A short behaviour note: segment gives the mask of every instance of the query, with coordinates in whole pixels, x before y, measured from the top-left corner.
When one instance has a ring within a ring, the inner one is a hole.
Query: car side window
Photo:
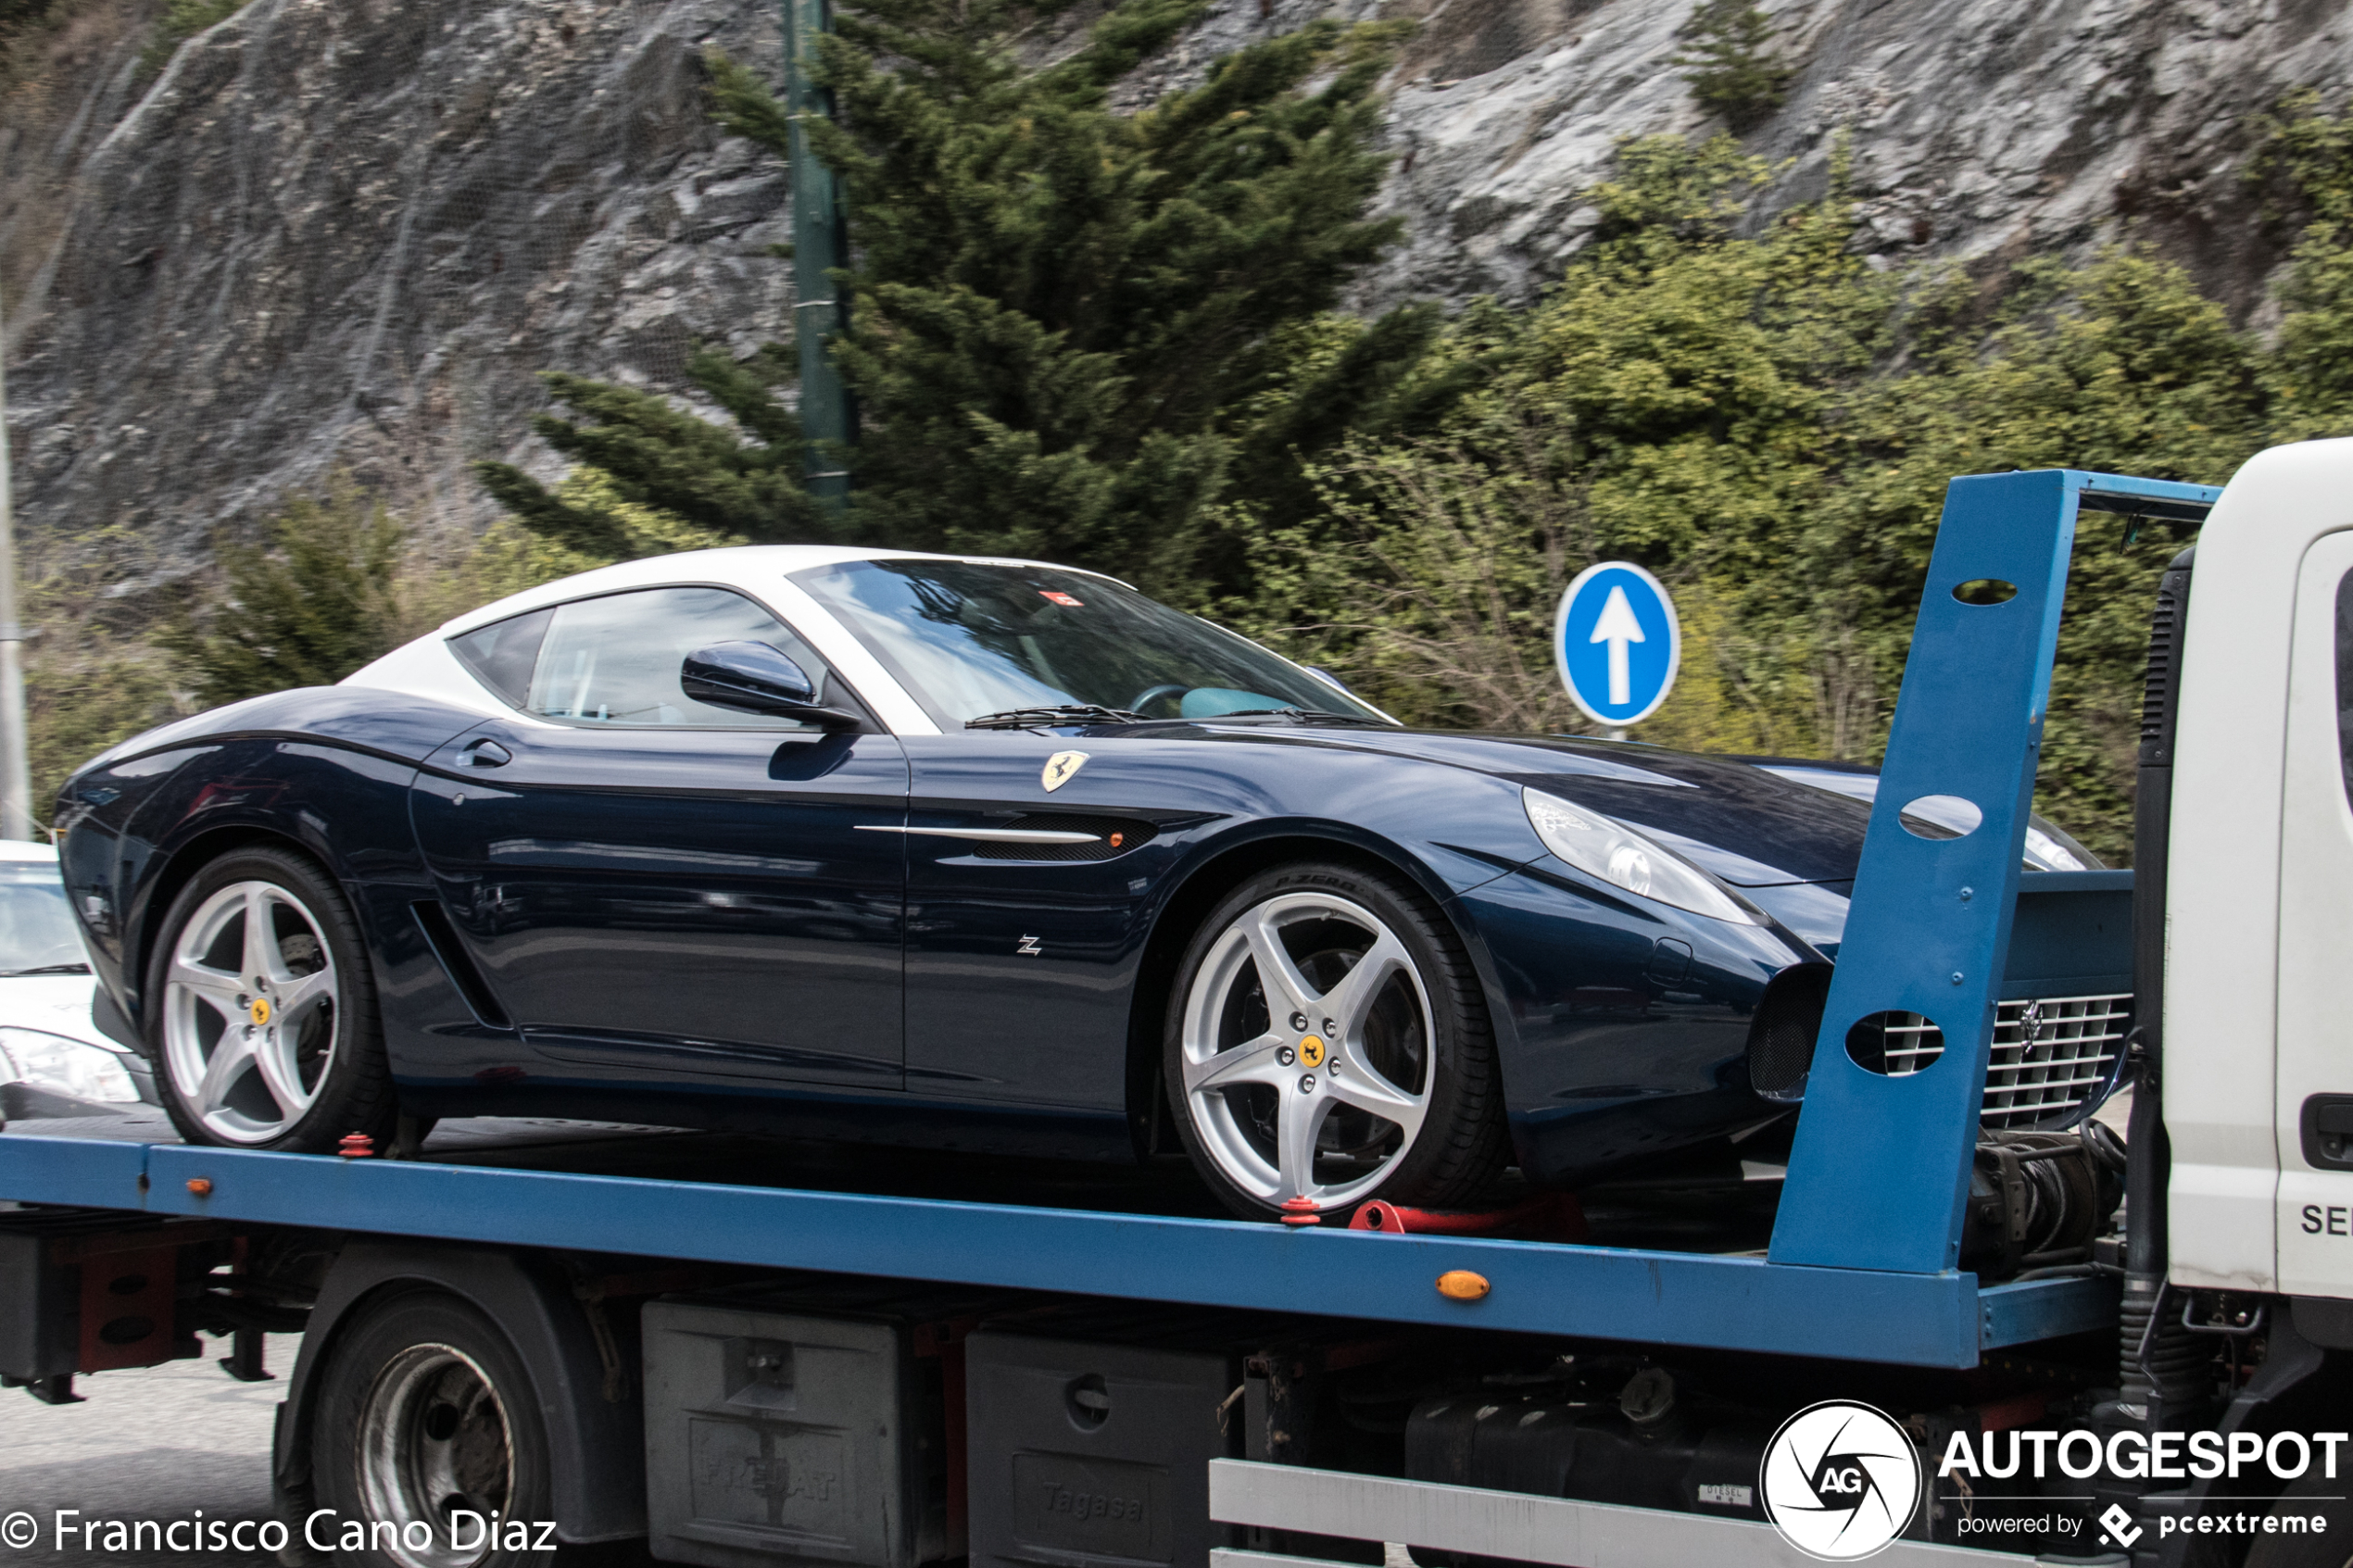
[[[2334,628],[2335,693],[2341,769],[2349,800],[2353,800],[2353,572],[2347,572],[2340,581],[2335,598]]]
[[[681,688],[680,667],[686,655],[714,644],[746,639],[772,645],[801,666],[824,701],[831,672],[816,654],[769,611],[738,593],[710,587],[670,587],[598,596],[512,618],[451,641],[461,660],[505,699],[534,715],[573,722],[635,727],[800,729],[809,727],[794,720],[716,707],[689,697]]]
[[[527,698],[537,657],[555,612],[551,608],[511,617],[449,640],[449,646],[474,676],[512,706],[522,707]]]

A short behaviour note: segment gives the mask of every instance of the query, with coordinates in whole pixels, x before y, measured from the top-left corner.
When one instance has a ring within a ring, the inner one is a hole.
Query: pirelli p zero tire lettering
[[[332,1534],[333,1560],[346,1568],[523,1568],[554,1561],[549,1449],[533,1384],[507,1337],[479,1311],[453,1295],[422,1286],[392,1294],[338,1336],[321,1381],[313,1429],[313,1479],[318,1510],[313,1535]]]
[[[1276,1218],[1303,1198],[1318,1211],[1342,1210],[1374,1198],[1439,1207],[1473,1201],[1502,1170],[1508,1149],[1491,1029],[1482,991],[1457,936],[1431,903],[1405,884],[1343,865],[1298,861],[1255,875],[1220,903],[1190,942],[1180,962],[1165,1027],[1163,1073],[1186,1151],[1219,1198],[1246,1218]]]
[[[231,852],[205,865],[173,898],[148,961],[143,1010],[161,1098],[177,1127],[191,1142],[298,1152],[333,1152],[346,1134],[360,1131],[380,1141],[393,1130],[396,1107],[366,947],[348,902],[332,878],[310,859],[287,848],[254,847]]]

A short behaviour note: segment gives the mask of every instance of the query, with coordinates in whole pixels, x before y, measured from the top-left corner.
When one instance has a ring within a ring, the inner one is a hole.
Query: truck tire
[[[1180,1139],[1196,1168],[1219,1198],[1243,1218],[1277,1219],[1303,1198],[1319,1212],[1345,1210],[1373,1198],[1440,1207],[1474,1203],[1500,1172],[1509,1152],[1494,1042],[1482,988],[1456,934],[1428,900],[1402,882],[1343,864],[1304,861],[1275,867],[1243,883],[1215,908],[1189,946],[1178,967],[1165,1024],[1163,1072]]]
[[[2344,1475],[2330,1480],[2316,1463],[2306,1475],[2287,1487],[2270,1513],[2283,1523],[2294,1517],[2308,1524],[2316,1517],[2325,1522],[2319,1532],[2297,1534],[2271,1533],[2257,1537],[2244,1562],[2244,1568],[2353,1568],[2353,1504],[2344,1500],[2347,1488]]]
[[[148,960],[145,1021],[159,1096],[178,1130],[191,1143],[312,1153],[334,1152],[345,1135],[359,1131],[381,1143],[391,1132],[397,1107],[384,1053],[370,957],[350,905],[332,877],[308,858],[288,849],[252,846],[205,864],[173,899]]]
[[[318,1508],[329,1513],[308,1527],[312,1544],[333,1541],[334,1561],[347,1568],[518,1568],[554,1561],[549,1452],[537,1397],[521,1361],[502,1332],[480,1311],[445,1291],[400,1290],[372,1306],[338,1336],[322,1374],[313,1439],[313,1480]],[[361,1527],[362,1546],[348,1532],[355,1523]]]

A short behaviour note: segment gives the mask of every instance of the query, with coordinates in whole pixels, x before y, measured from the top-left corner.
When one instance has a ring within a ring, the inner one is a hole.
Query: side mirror
[[[711,646],[687,655],[681,664],[680,678],[683,693],[693,700],[729,709],[788,718],[827,728],[855,728],[863,721],[855,714],[822,705],[814,683],[797,662],[770,644],[741,639]]]

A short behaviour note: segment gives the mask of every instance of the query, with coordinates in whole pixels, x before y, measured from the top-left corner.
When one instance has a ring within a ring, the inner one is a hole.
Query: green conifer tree
[[[1677,57],[1696,102],[1708,112],[1719,115],[1732,131],[1743,133],[1763,122],[1782,104],[1793,71],[1773,53],[1771,19],[1752,0],[1703,0],[1680,33],[1693,44],[1691,51]]]
[[[901,546],[1017,552],[1100,566],[1191,597],[1240,564],[1218,521],[1228,502],[1287,515],[1314,507],[1298,459],[1353,432],[1407,426],[1454,383],[1415,373],[1440,324],[1434,309],[1410,307],[1362,324],[1324,320],[1348,282],[1396,238],[1396,222],[1365,216],[1383,169],[1374,92],[1396,30],[1319,23],[1221,59],[1200,84],[1129,115],[1110,103],[1111,86],[1205,8],[1202,0],[1125,0],[1095,23],[1083,48],[1042,69],[1025,67],[1013,45],[1039,10],[1007,0],[859,0],[823,44],[821,71],[838,103],[839,123],[815,126],[816,148],[844,177],[857,262],[843,275],[851,324],[833,350],[860,408],[862,433],[845,459],[856,488],[845,517],[824,517],[799,486],[805,454],[780,388],[789,354],[776,347],[744,364],[706,350],[692,376],[736,420],[730,430],[680,413],[661,397],[574,377],[547,378],[571,417],[542,416],[536,428],[560,452],[605,472],[621,501],[666,510],[692,526],[757,542],[846,537]],[[610,513],[567,501],[510,466],[481,468],[491,492],[534,529],[589,553],[618,557],[640,546]],[[714,57],[714,98],[728,128],[783,153],[784,108],[745,67]]]
[[[289,687],[333,684],[392,648],[402,637],[397,583],[403,530],[383,505],[366,496],[347,476],[336,475],[323,497],[297,497],[269,528],[270,546],[233,547],[220,551],[225,587],[205,610],[167,625],[155,640],[184,661],[198,700],[208,707]]]

